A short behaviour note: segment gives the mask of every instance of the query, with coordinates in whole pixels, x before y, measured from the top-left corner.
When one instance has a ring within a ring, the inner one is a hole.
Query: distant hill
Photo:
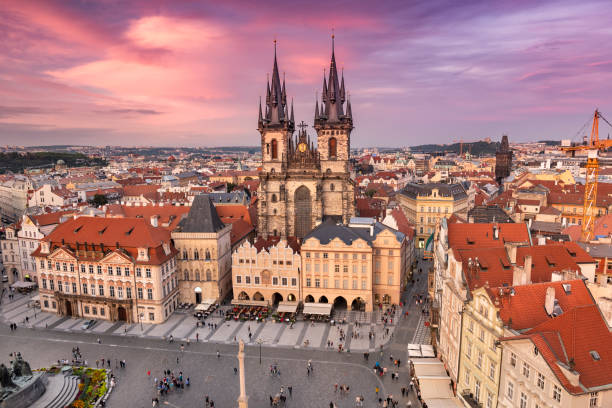
[[[68,167],[95,165],[105,165],[106,161],[99,158],[92,158],[80,153],[56,152],[30,152],[22,154],[13,152],[11,153],[0,153],[0,174],[11,172],[20,173],[25,169],[43,167],[50,167],[56,164],[58,160],[63,160]]]
[[[482,141],[477,142],[467,142],[463,143],[463,152],[471,152],[471,154],[476,156],[485,155],[494,155],[499,146],[499,142],[492,142],[490,143]],[[443,152],[460,154],[461,150],[460,142],[448,145],[430,144],[420,145],[411,147],[412,152],[433,153],[441,153]]]

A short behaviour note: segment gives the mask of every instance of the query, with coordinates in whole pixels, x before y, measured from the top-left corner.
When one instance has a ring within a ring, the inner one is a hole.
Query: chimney
[[[158,227],[158,216],[156,215],[154,215],[150,217],[150,222],[153,227]]]
[[[509,244],[505,244],[506,248],[510,262],[512,265],[516,264],[517,251],[517,247],[515,245]]]
[[[545,245],[546,243],[546,237],[538,237],[538,245]]]
[[[531,284],[532,261],[532,257],[531,255],[527,255],[526,257],[525,255],[524,268],[524,276],[525,282],[522,284]]]
[[[374,236],[374,225],[370,225],[370,236]]]
[[[546,290],[545,301],[545,305],[544,305],[546,313],[550,316],[552,315],[554,309],[555,291],[553,287],[548,287]]]
[[[499,228],[497,224],[494,224],[493,229],[493,238],[496,240],[500,239],[499,238]]]

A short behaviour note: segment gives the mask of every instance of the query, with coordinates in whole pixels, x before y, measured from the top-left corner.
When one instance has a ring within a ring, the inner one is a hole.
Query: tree
[[[237,184],[231,182],[227,182],[229,183],[226,183],[226,188],[228,193],[234,190],[237,186]]]
[[[99,207],[108,203],[107,197],[105,195],[101,194],[95,194],[93,200],[92,198],[91,203],[97,207]]]
[[[370,198],[372,198],[376,192],[376,190],[372,189],[365,191],[365,195]]]

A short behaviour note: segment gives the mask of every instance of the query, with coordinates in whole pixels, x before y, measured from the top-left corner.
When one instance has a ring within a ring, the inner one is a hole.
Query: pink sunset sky
[[[265,96],[266,74],[272,70],[274,37],[278,40],[279,69],[286,74],[288,96],[295,101],[296,121],[313,122],[315,94],[321,90],[323,69],[329,66],[332,26],[336,35],[336,57],[339,66],[343,66],[355,124],[353,146],[399,146],[501,137],[506,132],[512,141],[573,138],[595,108],[612,117],[612,3],[608,1],[321,1],[120,1],[108,0],[54,1],[2,0],[0,19],[0,143],[22,145],[59,144],[189,146],[258,145],[260,136],[256,130],[259,96]]]

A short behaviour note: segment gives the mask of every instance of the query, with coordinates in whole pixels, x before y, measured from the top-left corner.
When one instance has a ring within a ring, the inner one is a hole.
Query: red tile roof
[[[524,268],[525,258],[529,254],[532,258],[531,281],[535,283],[540,282],[550,282],[553,273],[561,273],[565,271],[572,271],[576,273],[580,273],[580,268],[564,246],[560,245],[540,245],[529,247],[519,247],[517,250],[516,264]]]
[[[574,369],[579,375],[579,383],[588,389],[596,387],[609,387],[612,382],[612,334],[596,305],[589,305],[576,307],[553,319],[547,321],[527,332],[527,335],[541,335],[541,340],[537,342],[538,349],[548,349],[544,357],[559,380],[568,391],[578,395],[592,390],[585,391],[581,386],[573,386],[558,367],[556,363],[559,362],[567,366],[574,365]],[[547,333],[558,336],[560,340],[557,347],[548,346],[542,335]],[[594,350],[599,356],[599,360],[594,359],[591,353]]]
[[[61,217],[71,215],[76,213],[78,211],[72,210],[65,211],[60,211],[38,215],[33,215],[29,217],[39,226],[44,226],[56,224],[59,224]]]
[[[231,221],[232,227],[230,234],[230,239],[232,247],[233,246],[244,238],[254,230],[253,226],[245,221],[241,219]]]
[[[151,217],[156,216],[158,217],[158,225],[172,231],[176,228],[181,219],[188,213],[191,207],[190,206],[158,205],[135,206],[131,206],[116,204],[107,205],[107,217],[124,218],[141,218],[150,223]]]
[[[254,226],[251,218],[251,214],[246,206],[242,205],[233,205],[217,205],[215,206],[217,213],[223,222],[227,224],[235,221],[241,219],[248,223],[249,225]]]
[[[470,291],[487,285],[493,287],[505,285],[511,285],[513,280],[513,269],[505,249],[502,245],[501,247],[453,249],[454,257],[461,262],[463,266],[463,272]],[[468,264],[472,260],[472,267]],[[473,225],[471,224],[460,224],[463,225]]]
[[[150,193],[155,193],[160,187],[159,185],[149,184],[141,184],[139,185],[128,185],[124,186],[124,196],[139,196],[144,195]]]
[[[130,255],[133,259],[137,258],[139,248],[149,248],[150,264],[160,264],[171,258],[177,252],[170,241],[170,231],[165,228],[156,228],[150,225],[149,221],[141,218],[121,218],[79,217],[58,225],[53,232],[41,240],[50,243],[50,248],[61,247],[76,249],[77,242],[82,247],[86,242],[91,249],[91,245],[96,245],[97,249],[101,250],[101,244],[106,249],[113,250],[119,247]],[[170,244],[171,251],[167,256],[161,247],[164,242]],[[33,252],[31,256],[47,256],[40,252],[40,247]]]
[[[597,236],[609,236],[612,232],[612,214],[607,214],[596,218],[595,222],[594,235]],[[582,225],[574,225],[564,229],[562,233],[569,235],[572,241],[577,241],[581,239]]]
[[[395,220],[397,224],[398,230],[399,231],[405,234],[408,239],[412,240],[415,235],[415,226],[410,222],[401,208],[402,207],[398,207],[391,210],[390,214]]]
[[[257,250],[258,253],[264,250],[268,251],[272,246],[277,245],[280,241],[280,237],[276,236],[271,236],[266,239],[259,237],[253,245]],[[288,237],[287,242],[288,246],[296,253],[300,253],[301,246],[296,237]]]
[[[504,324],[514,330],[520,331],[533,328],[553,318],[547,314],[544,307],[547,288],[552,287],[555,291],[555,298],[564,312],[568,311],[575,307],[596,304],[583,280],[571,280],[567,281],[546,282],[510,287],[497,287],[488,289],[489,296],[500,310],[499,315]],[[571,290],[569,294],[564,291],[563,284],[569,284]],[[514,295],[509,294],[512,290]]]
[[[453,248],[466,247],[482,247],[486,246],[491,247],[499,246],[503,247],[505,242],[521,243],[527,245],[531,244],[528,231],[526,224],[522,223],[505,223],[495,224],[489,223],[467,224],[460,224],[450,223],[448,226],[448,237],[449,247]],[[494,224],[499,228],[499,239],[494,239]]]

